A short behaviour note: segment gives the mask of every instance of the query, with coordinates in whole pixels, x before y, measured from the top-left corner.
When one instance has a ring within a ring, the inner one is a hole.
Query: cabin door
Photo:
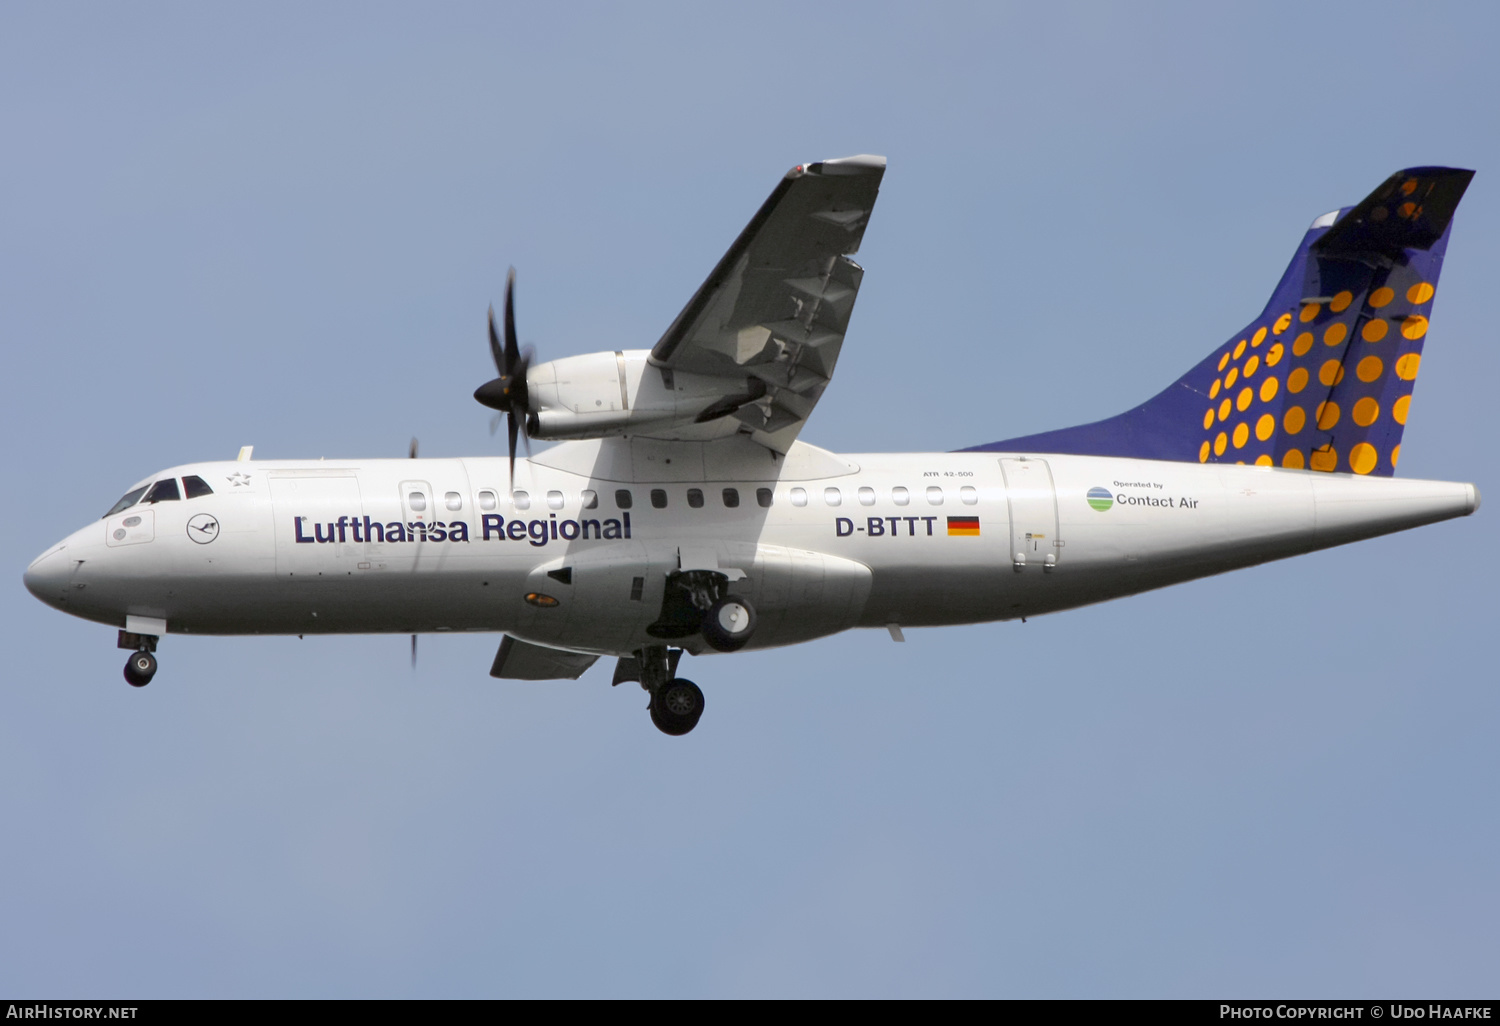
[[[349,576],[363,557],[363,546],[355,542],[352,522],[363,514],[359,483],[351,471],[346,476],[324,471],[324,476],[312,476],[293,471],[270,471],[270,483],[273,503],[277,575],[300,583],[326,583]]]
[[[1045,460],[1021,457],[999,459],[1005,482],[1010,522],[1010,554],[1014,570],[1018,572],[1040,566],[1044,572],[1051,570],[1059,561],[1063,543],[1060,537],[1055,488],[1049,465]]]

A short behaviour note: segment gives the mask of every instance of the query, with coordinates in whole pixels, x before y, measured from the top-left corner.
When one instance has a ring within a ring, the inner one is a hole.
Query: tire
[[[753,607],[743,598],[733,595],[727,595],[712,605],[704,617],[701,628],[702,637],[709,646],[721,652],[733,652],[744,646],[753,634],[756,624],[756,616]]]
[[[692,681],[682,678],[675,678],[657,690],[651,704],[650,713],[652,721],[662,732],[671,736],[687,735],[697,724],[704,710],[704,697],[701,691]]]
[[[134,687],[143,687],[150,683],[157,669],[157,662],[154,656],[148,652],[141,651],[132,655],[126,665],[124,673],[126,681]]]

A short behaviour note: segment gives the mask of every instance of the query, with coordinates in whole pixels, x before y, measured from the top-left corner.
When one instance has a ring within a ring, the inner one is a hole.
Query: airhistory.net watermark
[[[5,1015],[6,1019],[135,1019],[138,1006],[101,1006],[59,1005],[44,1003],[27,1003],[25,1004],[8,1004]]]

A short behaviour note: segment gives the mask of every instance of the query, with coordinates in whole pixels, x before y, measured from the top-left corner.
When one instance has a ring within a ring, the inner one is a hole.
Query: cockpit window
[[[191,475],[183,477],[183,483],[186,499],[192,499],[213,494],[212,488],[200,477],[196,475]]]
[[[142,501],[149,504],[164,501],[176,501],[181,500],[176,478],[167,478],[155,482],[143,497]]]
[[[146,491],[147,486],[142,486],[128,492],[113,506],[109,509],[103,518],[107,518],[128,508],[136,503]]]

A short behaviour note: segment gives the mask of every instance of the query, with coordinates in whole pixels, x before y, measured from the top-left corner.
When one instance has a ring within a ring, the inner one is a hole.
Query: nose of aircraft
[[[32,562],[23,574],[23,581],[28,591],[45,603],[56,608],[65,597],[71,567],[65,553],[66,543],[60,543],[53,546]]]

